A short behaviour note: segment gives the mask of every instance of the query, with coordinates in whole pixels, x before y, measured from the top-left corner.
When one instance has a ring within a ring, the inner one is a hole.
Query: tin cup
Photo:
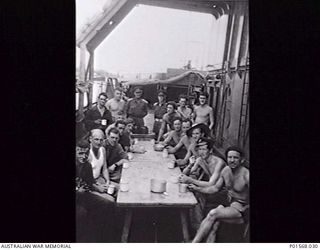
[[[123,168],[126,169],[130,167],[130,164],[128,162],[124,162],[123,164]]]
[[[129,185],[128,181],[124,180],[123,179],[120,183],[120,191],[123,192],[128,192],[129,190]]]
[[[128,159],[131,160],[133,159],[133,155],[130,151],[127,155],[128,155]]]
[[[107,120],[106,119],[102,119],[101,122],[101,124],[105,126],[106,124],[107,126]]]
[[[168,155],[168,150],[165,148],[162,153],[162,157],[164,158],[168,158],[169,154]]]
[[[111,195],[113,194],[115,190],[115,186],[112,184],[111,183],[108,187],[107,193]]]
[[[175,166],[175,161],[170,161],[168,165],[169,170],[170,169],[173,169]]]
[[[179,183],[179,192],[182,193],[186,193],[187,192],[187,188],[188,184],[183,183]]]

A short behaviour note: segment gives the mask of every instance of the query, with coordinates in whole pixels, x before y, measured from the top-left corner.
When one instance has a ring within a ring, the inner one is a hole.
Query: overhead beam
[[[194,1],[177,1],[157,0],[139,0],[139,4],[147,5],[151,6],[162,7],[168,8],[181,10],[198,12],[202,13],[211,14],[218,18],[220,17],[219,10],[218,11],[213,8],[214,7],[210,8],[209,7],[200,2]]]
[[[136,4],[138,0],[120,0],[112,2],[112,6],[106,10],[104,12],[95,23],[90,26],[84,33],[85,34],[80,34],[79,40],[78,38],[77,42],[77,46],[84,44],[86,45],[88,50],[90,51],[94,50],[121,21],[132,9]],[[110,21],[112,23],[110,26]]]

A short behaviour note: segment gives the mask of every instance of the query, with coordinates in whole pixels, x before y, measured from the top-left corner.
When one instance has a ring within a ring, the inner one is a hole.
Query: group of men
[[[154,130],[157,139],[156,143],[160,143],[164,145],[169,152],[175,154],[176,159],[176,166],[181,168],[182,174],[179,178],[179,182],[188,184],[188,188],[194,193],[198,201],[197,206],[191,211],[190,216],[191,223],[193,228],[196,232],[193,242],[214,242],[216,239],[216,232],[221,221],[231,223],[241,224],[247,221],[249,208],[249,170],[243,165],[244,159],[243,151],[239,148],[234,146],[227,149],[224,157],[219,156],[214,150],[214,142],[211,136],[214,124],[213,114],[213,110],[207,103],[209,95],[206,93],[199,93],[199,105],[187,105],[187,98],[184,94],[179,97],[178,105],[174,102],[165,103],[165,93],[159,92],[158,96],[159,102],[154,104],[155,110],[155,119]]]
[[[199,104],[194,106],[194,101],[190,100],[188,105],[188,97],[180,94],[178,102],[166,102],[166,94],[162,90],[158,94],[158,102],[153,105],[154,111],[154,120],[153,131],[155,135],[156,142],[164,145],[168,153],[175,154],[177,167],[181,168],[182,174],[179,178],[180,183],[187,183],[189,188],[196,196],[198,204],[189,215],[196,234],[193,242],[215,242],[216,234],[220,222],[225,221],[232,223],[243,223],[247,218],[246,214],[249,207],[249,171],[243,164],[244,157],[242,149],[235,147],[231,147],[226,150],[225,159],[218,156],[214,150],[214,142],[211,136],[214,125],[213,110],[207,103],[209,97],[207,93],[199,93]],[[148,103],[142,98],[143,90],[139,87],[134,89],[134,98],[125,101],[122,97],[122,90],[117,88],[114,93],[114,98],[107,100],[107,96],[104,92],[99,94],[96,106],[87,111],[85,119],[86,127],[90,133],[88,140],[81,138],[76,144],[76,158],[77,174],[76,178],[77,192],[77,213],[80,219],[85,218],[99,225],[97,231],[104,232],[104,227],[113,223],[105,221],[106,212],[114,213],[113,206],[121,175],[122,166],[128,159],[128,151],[134,152],[133,141],[131,137],[132,132],[145,133],[144,118],[148,113]],[[111,195],[106,193],[110,185],[114,186],[116,191]],[[211,205],[212,210],[206,210]],[[108,236],[113,233],[103,233]],[[112,214],[107,218],[113,218]],[[100,219],[96,219],[97,214]]]

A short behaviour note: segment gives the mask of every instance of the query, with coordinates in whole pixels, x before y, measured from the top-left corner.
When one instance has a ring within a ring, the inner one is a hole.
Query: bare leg
[[[197,243],[201,242],[203,238],[207,236],[210,231],[216,220],[216,215],[217,211],[220,207],[224,208],[222,207],[224,206],[220,206],[215,209],[213,209],[208,213],[207,217],[203,220],[197,233],[193,241],[191,242],[196,243]]]
[[[216,221],[213,226],[211,231],[210,231],[206,241],[207,243],[211,243],[215,242],[216,238],[216,233],[220,224],[220,222],[218,221]]]
[[[199,229],[193,241],[193,243],[201,242],[201,240],[207,236],[217,220],[232,219],[236,219],[241,218],[241,214],[235,209],[231,207],[224,207],[221,205],[216,208],[217,209],[212,209],[208,214],[201,224]],[[218,227],[218,224],[212,229],[216,231]],[[215,236],[211,235],[210,238],[215,240]]]

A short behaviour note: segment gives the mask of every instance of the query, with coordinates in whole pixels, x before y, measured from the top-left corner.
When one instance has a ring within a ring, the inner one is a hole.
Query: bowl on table
[[[156,143],[155,145],[154,143],[154,150],[157,151],[163,151],[163,150],[165,147],[166,146],[160,143]]]
[[[151,182],[150,191],[156,193],[161,193],[166,192],[166,186],[167,182],[166,180],[158,179],[151,179],[150,184]]]

